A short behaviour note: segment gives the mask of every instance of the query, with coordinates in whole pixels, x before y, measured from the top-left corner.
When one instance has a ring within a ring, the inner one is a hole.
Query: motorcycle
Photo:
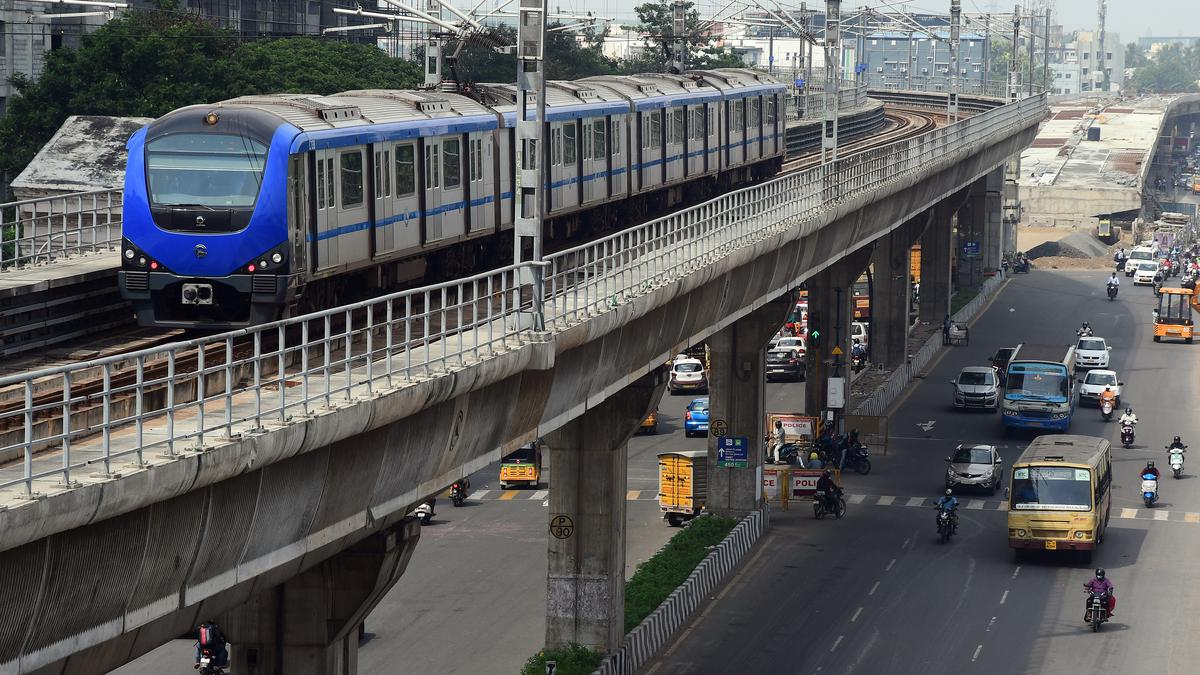
[[[1147,473],[1142,475],[1141,493],[1146,507],[1151,509],[1158,499],[1158,482],[1156,477],[1152,474]]]
[[[865,360],[862,355],[852,355],[851,360],[851,364],[852,370],[856,373],[860,372],[863,369]]]
[[[953,511],[949,509],[939,507],[935,507],[938,511],[936,522],[940,543],[947,543],[956,530],[956,525]]]
[[[1126,259],[1115,260],[1115,271],[1119,273],[1123,273],[1126,265]]]
[[[1101,624],[1108,621],[1108,593],[1104,592],[1097,592],[1089,591],[1090,596],[1085,614],[1085,623],[1089,624],[1094,632],[1098,631]]]
[[[1169,456],[1168,461],[1173,473],[1173,477],[1177,479],[1181,477],[1184,460],[1184,450],[1189,446],[1183,446],[1183,448],[1168,446]]]
[[[1021,273],[1029,274],[1030,270],[1030,264],[1028,260],[1029,259],[1021,258],[1015,262],[1014,267],[1014,274]]]
[[[467,490],[469,487],[469,480],[465,479],[463,481],[457,482],[452,485],[450,495],[454,507],[461,507],[465,503],[467,496]]]
[[[839,494],[835,495],[830,499],[834,501],[834,511],[830,512],[825,491],[815,491],[813,499],[813,504],[814,518],[821,519],[827,514],[832,513],[836,518],[840,519],[845,515],[846,507],[846,503],[843,497]]]
[[[1122,426],[1121,435],[1121,441],[1124,448],[1129,449],[1132,445],[1135,438],[1134,429],[1132,424],[1127,423]]]
[[[1107,295],[1109,300],[1111,301],[1115,299],[1118,293],[1118,287],[1114,284],[1107,284]]]
[[[856,443],[855,445],[847,449],[846,454],[845,468],[852,468],[860,474],[865,475],[869,474],[871,470],[871,464],[868,458],[868,449],[860,443]]]
[[[413,515],[419,519],[422,525],[429,525],[434,514],[433,509],[433,499],[422,503],[416,508]]]
[[[802,448],[796,443],[792,442],[788,442],[783,444],[780,450],[780,463],[787,464],[795,464],[799,461]],[[764,445],[764,455],[768,463],[773,463],[774,459],[774,444],[769,440]]]
[[[200,652],[200,657],[196,668],[201,675],[226,675],[222,666],[218,665],[216,656],[209,648],[202,648]]]

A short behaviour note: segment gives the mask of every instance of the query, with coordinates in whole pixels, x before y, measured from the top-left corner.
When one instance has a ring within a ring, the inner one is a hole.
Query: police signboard
[[[745,437],[736,437],[720,436],[717,440],[718,467],[729,468],[746,468],[748,464],[749,439]]]

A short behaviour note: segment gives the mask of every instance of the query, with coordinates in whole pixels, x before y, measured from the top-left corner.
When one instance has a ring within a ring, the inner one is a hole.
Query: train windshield
[[[240,135],[224,134],[172,134],[152,140],[146,146],[146,160],[148,187],[151,201],[154,206],[247,207],[254,205],[262,181],[268,147],[260,142]]]

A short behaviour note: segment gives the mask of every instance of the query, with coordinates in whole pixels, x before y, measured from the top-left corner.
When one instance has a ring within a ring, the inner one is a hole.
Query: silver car
[[[999,381],[995,368],[988,366],[964,367],[958,377],[950,382],[954,387],[954,404],[956,408],[979,408],[994,411],[998,409],[999,403]]]
[[[948,464],[945,479],[946,488],[976,487],[994,494],[998,490],[1003,480],[1003,473],[1001,469],[1002,460],[994,445],[959,445],[952,456],[945,459]]]

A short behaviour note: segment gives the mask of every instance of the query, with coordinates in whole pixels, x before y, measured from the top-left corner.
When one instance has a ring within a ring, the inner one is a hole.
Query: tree
[[[497,52],[495,48],[502,48],[517,44],[517,28],[507,25],[487,26],[483,31],[468,36],[462,45],[452,41],[445,49],[447,57],[458,51],[458,58],[453,64],[455,78],[466,84],[489,82],[510,83],[515,81],[517,67],[515,54]],[[546,78],[552,80],[573,80],[596,75],[616,73],[616,63],[603,54],[602,47],[605,33],[588,28],[580,31],[556,31],[547,33],[544,57]],[[546,28],[557,28],[562,23],[551,23]]]
[[[1197,76],[1200,71],[1200,46],[1184,47],[1177,45],[1169,45],[1158,52],[1153,60],[1148,60],[1137,67],[1134,76],[1134,85],[1138,90],[1159,93],[1188,93],[1200,91],[1197,85]]]
[[[665,72],[671,64],[675,38],[674,34],[673,3],[669,0],[657,0],[638,5],[634,8],[640,22],[636,29],[645,36],[644,42],[646,49],[639,55],[625,60],[621,65],[622,72],[630,73],[645,72]],[[688,69],[707,69],[725,67],[745,67],[743,60],[731,50],[715,46],[714,37],[701,27],[699,13],[692,2],[685,2],[684,66]]]
[[[78,114],[157,117],[184,106],[227,99],[242,95],[291,92],[326,94],[357,88],[412,88],[418,81],[419,68],[411,62],[391,59],[374,46],[302,37],[238,44],[233,34],[185,12],[156,10],[130,12],[83,36],[79,49],[61,49],[48,53],[42,74],[36,82],[22,76],[12,78],[19,95],[11,99],[7,115],[0,122],[0,170],[11,177],[22,170],[68,116]]]

